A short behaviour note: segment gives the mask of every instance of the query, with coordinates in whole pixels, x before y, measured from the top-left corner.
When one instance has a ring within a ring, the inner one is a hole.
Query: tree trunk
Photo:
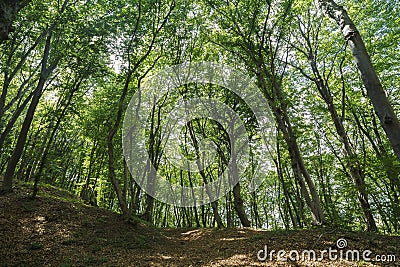
[[[240,178],[238,175],[237,158],[236,154],[232,153],[231,156],[231,169],[230,173],[233,177],[232,181],[237,181],[237,183],[233,188],[232,193],[233,191],[234,200],[233,205],[234,203],[234,209],[236,212],[241,222],[242,226],[246,227],[250,227],[252,225],[251,224],[246,214],[242,196],[241,195],[241,190],[239,178]],[[228,160],[221,149],[219,149],[219,154],[223,163],[227,166],[228,166],[229,162]],[[231,142],[231,151],[235,151],[234,142]],[[230,131],[233,132],[234,125],[232,123]],[[229,137],[226,141],[229,143],[230,142]]]
[[[311,212],[313,220],[312,224],[317,225],[322,225],[326,223],[326,220],[322,210],[320,199],[318,195],[314,184],[310,176],[302,158],[297,142],[296,136],[294,135],[290,120],[287,114],[286,106],[280,104],[280,107],[275,107],[276,103],[271,103],[275,105],[272,106],[273,112],[277,121],[278,127],[282,133],[288,149],[294,176],[300,186],[300,191],[305,200],[307,205]]]
[[[284,178],[281,165],[281,156],[279,144],[279,140],[277,143],[277,160],[275,160],[276,168],[277,168],[277,172],[280,182],[281,182],[284,195],[285,199],[285,204],[288,210],[289,215],[294,229],[297,229],[297,224],[295,219],[294,218],[292,210],[290,204],[290,199],[289,194]]]
[[[334,123],[336,131],[342,144],[344,149],[343,151],[345,158],[346,164],[345,164],[349,172],[349,176],[356,188],[358,193],[358,199],[361,206],[368,231],[377,231],[377,228],[369,202],[365,184],[363,171],[360,166],[356,153],[350,144],[350,140],[334,105],[332,96],[327,83],[323,80],[318,68],[316,60],[316,53],[311,47],[307,47],[310,58],[310,64],[314,77],[312,80],[315,84],[319,93],[326,104],[331,117]],[[310,44],[309,40],[306,42]]]
[[[42,95],[45,83],[48,77],[57,65],[57,61],[53,63],[48,67],[47,66],[50,51],[52,31],[50,30],[48,35],[46,41],[42,63],[41,72],[39,80],[36,88],[33,95],[32,100],[29,107],[22,125],[15,148],[7,166],[1,191],[8,192],[12,191],[12,184],[15,170],[19,161],[26,142],[28,132],[30,128],[36,108]]]
[[[128,209],[127,205],[126,200],[123,195],[120,184],[117,179],[117,176],[115,170],[114,150],[113,139],[118,130],[120,123],[122,119],[123,105],[128,89],[130,81],[132,76],[132,72],[129,72],[125,81],[124,87],[121,95],[118,102],[118,106],[117,113],[114,125],[110,129],[108,133],[107,140],[108,162],[109,177],[111,184],[112,184],[117,196],[119,206],[123,215],[124,216],[128,216]]]
[[[241,189],[239,179],[240,179],[238,171],[237,161],[237,157],[236,150],[239,149],[235,147],[235,141],[231,141],[231,174],[233,179],[232,180],[236,182],[237,180],[237,184],[233,187],[234,204],[234,208],[240,220],[243,227],[248,227],[252,226],[246,214],[242,196],[241,195]],[[232,120],[229,124],[230,132],[235,132],[235,120]],[[228,165],[227,159],[225,157],[223,153],[219,153],[221,154],[221,158],[224,160],[226,165]],[[229,137],[227,141],[228,142],[230,142]]]
[[[358,161],[357,156],[353,150],[350,145],[349,139],[343,125],[340,120],[337,113],[332,100],[330,96],[327,102],[329,111],[334,122],[336,130],[340,138],[344,148],[344,151],[346,158],[347,156],[346,163],[350,176],[358,192],[358,199],[360,203],[364,216],[368,231],[377,231],[377,227],[371,210],[365,185],[363,172],[360,168],[360,164]]]
[[[234,206],[236,213],[237,213],[243,227],[249,227],[251,226],[250,222],[247,217],[245,211],[243,203],[243,200],[241,196],[240,189],[240,183],[238,183],[234,186],[233,190],[234,200]]]
[[[368,95],[374,107],[374,109],[387,136],[395,153],[400,161],[400,123],[390,103],[374,68],[372,64],[364,43],[356,27],[346,11],[343,7],[338,5],[333,0],[319,0],[318,3],[320,7],[326,15],[333,19],[338,24],[351,51],[356,64],[361,74],[362,79]]]
[[[57,120],[55,125],[51,132],[50,136],[46,144],[46,141],[45,143],[45,147],[40,161],[38,170],[36,174],[35,175],[33,191],[31,198],[35,198],[38,192],[38,184],[44,168],[49,151],[55,135],[61,123],[61,122],[65,115],[70,104],[74,94],[80,87],[81,83],[83,79],[80,79],[73,87],[67,100],[66,104]],[[50,131],[51,125],[51,124],[50,124],[49,129]],[[87,194],[87,189],[89,188],[85,188]]]
[[[35,91],[33,91],[23,102],[20,106],[18,106],[11,117],[8,121],[6,126],[5,127],[4,131],[0,134],[0,150],[2,150],[6,138],[13,128],[15,123],[27,105],[30,101],[33,96]]]
[[[111,182],[115,191],[116,192],[119,206],[124,216],[128,216],[128,210],[125,199],[123,199],[123,194],[122,194],[120,185],[117,179],[114,164],[114,148],[112,142],[112,135],[109,134],[107,143],[108,149],[108,165],[110,182]]]
[[[208,180],[203,168],[202,164],[201,166],[201,161],[197,160],[196,162],[198,166],[199,172],[201,176],[206,188],[206,192],[210,199],[214,198],[213,197],[212,193],[208,185]],[[187,123],[190,136],[194,146],[197,158],[200,158],[200,152],[198,143],[196,138],[195,135],[193,127],[192,122]],[[217,223],[217,227],[220,228],[224,228],[224,223],[223,225],[222,219],[218,211],[217,201],[213,201],[212,203],[211,201],[212,212],[213,210],[214,219]]]

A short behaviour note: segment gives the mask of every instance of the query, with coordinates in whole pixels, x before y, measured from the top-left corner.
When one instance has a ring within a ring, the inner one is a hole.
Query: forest
[[[396,237],[392,247],[399,253],[400,214],[400,2],[385,0],[346,1],[340,0],[129,0],[0,0],[0,197],[3,203],[0,219],[13,211],[7,198],[29,203],[39,209],[39,201],[60,190],[86,207],[95,207],[100,214],[118,213],[119,220],[148,229],[172,231],[179,229],[220,229],[230,235],[241,229],[271,231],[318,231],[333,229],[354,233]],[[226,266],[222,265],[204,265],[194,262],[192,266]],[[249,239],[257,240],[258,233]],[[90,266],[87,262],[77,266]]]

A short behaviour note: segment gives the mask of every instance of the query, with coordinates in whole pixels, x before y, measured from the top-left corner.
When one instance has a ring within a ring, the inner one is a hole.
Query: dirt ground
[[[11,194],[0,196],[0,266],[146,266],[316,266],[400,266],[400,237],[366,233],[359,233],[327,228],[292,231],[267,231],[251,229],[159,229],[141,223],[125,222],[119,215],[110,211],[94,207],[86,206],[68,192],[49,187],[42,188],[39,197],[33,201],[28,198],[29,191],[24,187],[20,186]],[[360,261],[353,261],[353,250],[359,250]],[[316,252],[316,259],[306,253],[302,256],[304,250]],[[331,253],[331,258],[343,256],[341,260],[329,260],[329,249]],[[285,250],[285,254],[278,259],[278,250]],[[318,260],[323,250],[327,250],[322,261]],[[372,261],[362,259],[363,252]],[[260,258],[266,257],[264,261],[258,260],[257,253]],[[377,256],[386,262],[376,261]],[[397,258],[394,262],[392,254]]]

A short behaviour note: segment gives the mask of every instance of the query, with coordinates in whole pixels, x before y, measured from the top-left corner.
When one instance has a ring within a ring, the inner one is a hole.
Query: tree
[[[236,41],[232,41],[221,38],[217,42],[240,59],[257,79],[258,85],[268,101],[276,120],[279,129],[282,133],[290,156],[293,173],[300,186],[302,196],[304,197],[313,217],[312,222],[317,225],[325,224],[326,222],[322,209],[320,200],[314,183],[305,164],[297,142],[297,138],[292,125],[288,112],[287,100],[282,88],[282,82],[283,76],[278,69],[285,71],[285,66],[280,68],[276,65],[278,60],[279,54],[282,44],[282,37],[285,33],[284,28],[281,26],[286,22],[292,1],[288,1],[276,10],[272,11],[273,7],[269,2],[261,9],[265,12],[259,12],[259,4],[255,2],[244,3],[231,9],[222,9],[223,5],[212,1],[213,8],[225,19],[220,22],[222,27],[226,27],[230,29],[231,38]],[[251,10],[252,17],[245,16],[243,12],[249,12]],[[279,20],[271,15],[274,12],[278,12]],[[269,23],[274,26],[268,27]]]
[[[320,0],[317,2],[326,15],[333,19],[339,26],[344,38],[348,44],[354,58],[356,64],[361,74],[362,79],[368,95],[374,107],[374,109],[387,136],[398,159],[400,160],[400,122],[394,111],[392,106],[389,101],[384,90],[372,63],[362,38],[355,25],[345,9],[341,6],[337,5],[333,0]]]
[[[3,0],[0,4],[0,44],[5,41],[9,39],[9,35],[10,33],[15,31],[14,27],[13,26],[13,22],[15,21],[17,14],[22,8],[28,4],[30,0]]]
[[[127,55],[127,72],[122,91],[117,107],[117,112],[114,124],[110,129],[107,137],[108,155],[108,162],[110,179],[117,195],[121,210],[125,216],[129,216],[126,200],[121,192],[120,186],[115,173],[113,139],[115,135],[120,127],[120,125],[124,108],[124,103],[128,93],[129,86],[134,75],[150,55],[154,48],[160,33],[165,26],[175,6],[175,1],[173,1],[168,5],[168,10],[160,22],[159,17],[162,13],[161,4],[157,7],[149,6],[146,5],[146,8],[151,20],[146,22],[151,24],[151,30],[150,41],[148,44],[144,45],[145,49],[143,54],[133,55],[134,49],[139,47],[141,45],[141,41],[136,37],[144,32],[139,33],[141,27],[146,27],[142,25],[147,17],[143,17],[142,4],[139,0],[137,10],[137,14],[135,18],[133,31],[128,38]],[[138,83],[140,86],[140,80],[144,78],[149,71],[154,67],[154,63],[157,62],[157,58],[140,78]],[[152,209],[152,201],[149,199],[148,204],[149,209]],[[151,216],[146,216],[149,221]]]
[[[30,104],[26,115],[15,147],[12,155],[8,163],[7,168],[5,173],[2,187],[2,191],[6,192],[10,192],[12,189],[12,183],[16,167],[19,161],[25,144],[29,129],[31,125],[36,108],[43,93],[44,86],[47,79],[57,65],[58,61],[53,62],[48,65],[48,62],[51,44],[52,29],[50,29],[48,35],[46,39],[45,49],[43,55],[41,71],[39,80],[35,90],[34,90],[32,99]]]
[[[299,36],[295,36],[303,45],[303,47],[296,47],[296,45],[289,41],[289,44],[294,47],[300,53],[303,58],[306,58],[310,66],[310,70],[311,74],[307,74],[305,69],[300,66],[293,66],[297,69],[305,76],[303,77],[310,79],[315,85],[321,97],[326,104],[329,113],[335,127],[336,132],[343,147],[344,161],[347,169],[346,174],[353,181],[358,193],[358,199],[362,209],[367,226],[367,230],[372,231],[377,231],[377,227],[375,222],[369,202],[365,181],[365,174],[361,164],[358,158],[357,152],[351,144],[351,141],[347,131],[344,126],[344,118],[339,116],[339,112],[334,103],[334,98],[330,86],[329,75],[323,77],[322,72],[326,72],[325,68],[321,71],[318,65],[319,56],[318,51],[320,49],[319,40],[319,32],[321,25],[317,23],[315,28],[312,24],[311,19],[311,15],[308,11],[307,22],[302,21],[298,15]],[[342,110],[346,104],[346,103],[342,103]],[[346,88],[342,88],[342,90],[346,90]]]

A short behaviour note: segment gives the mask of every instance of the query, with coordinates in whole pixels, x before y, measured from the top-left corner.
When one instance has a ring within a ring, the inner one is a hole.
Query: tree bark
[[[368,95],[374,107],[376,113],[385,132],[398,159],[400,160],[400,123],[388,99],[371,61],[370,57],[358,30],[346,11],[343,7],[338,5],[333,0],[319,0],[318,2],[319,6],[327,16],[336,21],[340,28],[345,39],[346,40],[351,51],[356,64],[361,74],[362,79]]]
[[[244,44],[240,47],[247,55],[249,59],[241,57],[252,72],[256,75],[259,88],[266,97],[269,105],[273,113],[279,129],[282,133],[288,149],[294,176],[300,186],[301,192],[311,212],[313,225],[322,225],[327,223],[322,209],[320,199],[313,181],[306,167],[298,145],[297,138],[292,127],[284,94],[281,89],[279,78],[276,73],[276,67],[274,62],[276,59],[276,54],[272,51],[270,47],[264,47],[264,50],[255,51],[254,47],[258,46],[262,48],[265,44],[265,39],[262,39],[260,44],[255,45],[254,43],[243,40]],[[262,51],[267,50],[271,58],[268,60]]]
[[[237,157],[235,150],[235,142],[231,142],[228,136],[226,142],[231,144],[231,151],[234,151],[234,153],[231,153],[231,168],[230,175],[232,175],[233,181],[237,181],[237,184],[233,188],[232,192],[233,192],[234,199],[233,203],[234,205],[234,209],[238,216],[243,227],[251,227],[251,223],[246,214],[243,199],[241,195],[241,188],[238,174]],[[223,163],[228,167],[229,162],[221,149],[218,149],[219,155]],[[234,132],[234,121],[230,125],[230,132]]]
[[[233,190],[234,200],[234,208],[236,212],[237,213],[243,227],[249,227],[252,225],[251,224],[246,215],[243,203],[243,198],[241,197],[240,188],[240,183],[238,183],[234,186]]]
[[[283,111],[279,108],[278,110],[274,109],[274,113],[277,119],[279,129],[282,131],[285,140],[287,145],[294,175],[300,186],[300,191],[302,196],[304,197],[305,201],[311,212],[313,220],[312,224],[317,225],[321,225],[326,224],[326,220],[321,207],[321,202],[314,184],[308,171],[306,167],[299,149],[296,137],[293,132],[288,115],[287,116],[287,111]]]

